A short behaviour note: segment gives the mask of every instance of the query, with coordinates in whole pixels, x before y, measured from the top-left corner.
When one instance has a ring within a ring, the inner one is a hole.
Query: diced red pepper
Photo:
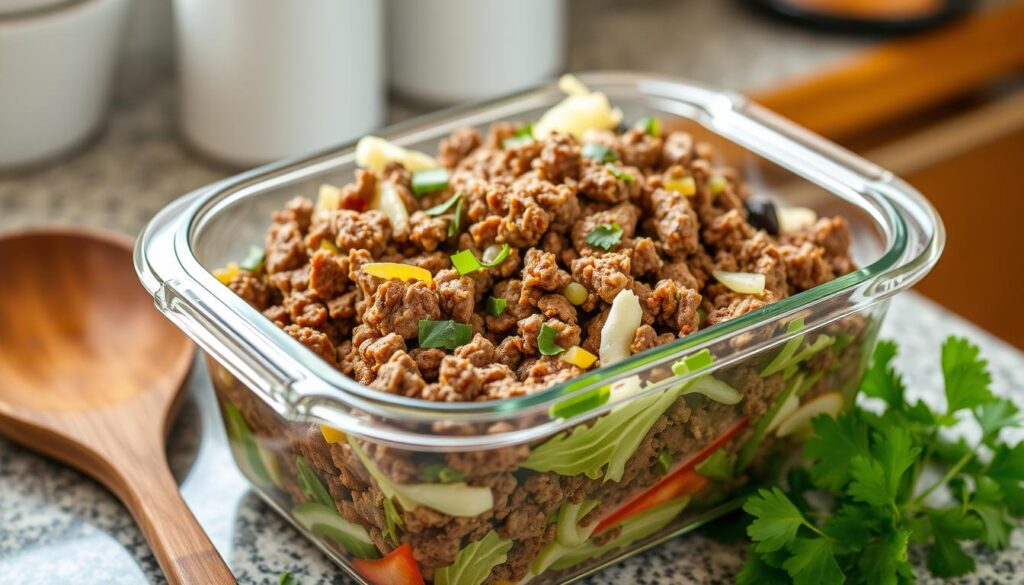
[[[666,502],[685,495],[695,494],[705,489],[711,481],[694,471],[694,467],[703,461],[742,431],[747,425],[747,418],[742,418],[703,449],[668,473],[664,478],[647,490],[631,499],[600,521],[595,530],[595,534],[615,526],[632,516]]]
[[[374,585],[424,585],[424,580],[409,544],[403,544],[381,559],[353,559],[352,563],[361,576]]]

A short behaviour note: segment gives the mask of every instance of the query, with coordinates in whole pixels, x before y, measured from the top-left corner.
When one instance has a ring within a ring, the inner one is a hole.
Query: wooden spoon
[[[107,486],[133,514],[170,584],[210,584],[235,583],[232,574],[184,502],[166,462],[165,437],[195,352],[192,343],[154,308],[152,299],[139,284],[133,266],[130,238],[69,228],[0,235],[0,432],[29,447],[77,468]]]

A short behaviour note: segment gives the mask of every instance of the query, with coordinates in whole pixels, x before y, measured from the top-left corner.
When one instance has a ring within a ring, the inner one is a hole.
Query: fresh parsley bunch
[[[901,584],[915,581],[907,550],[915,543],[928,550],[927,567],[935,577],[954,577],[973,571],[976,563],[963,549],[963,542],[979,540],[991,548],[1006,548],[1014,519],[1024,515],[1024,444],[1010,445],[1000,439],[1001,430],[1024,425],[1015,404],[991,394],[991,377],[977,347],[965,339],[949,337],[942,347],[941,360],[947,408],[937,413],[922,402],[907,402],[903,380],[890,364],[896,353],[896,344],[880,341],[862,385],[862,393],[886,403],[881,414],[857,407],[835,419],[823,415],[813,421],[814,434],[804,446],[808,466],[790,471],[786,488],[763,489],[747,500],[744,510],[754,518],[746,530],[755,544],[737,580],[740,585],[777,583],[818,584],[860,583]],[[971,417],[981,431],[977,443],[947,439],[950,428]]]

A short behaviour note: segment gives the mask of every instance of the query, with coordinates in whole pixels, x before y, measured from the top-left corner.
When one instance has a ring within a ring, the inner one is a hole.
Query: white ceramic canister
[[[100,128],[108,108],[130,6],[129,0],[80,0],[55,6],[41,2],[0,4],[5,13],[0,18],[0,171],[37,166],[76,148]],[[25,12],[15,12],[13,8],[25,8]]]
[[[426,102],[447,103],[488,98],[531,87],[558,74],[564,66],[566,54],[566,6],[562,0],[390,0],[388,6],[388,36],[389,82],[399,94]]]
[[[175,19],[180,91],[180,122],[184,138],[191,146],[216,159],[236,165],[251,165],[297,155],[354,139],[381,125],[384,109],[384,88],[381,4],[374,0],[175,0]]]

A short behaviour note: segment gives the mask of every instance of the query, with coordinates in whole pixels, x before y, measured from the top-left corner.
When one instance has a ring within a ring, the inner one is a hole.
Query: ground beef
[[[442,166],[450,168],[454,168],[459,162],[480,146],[481,142],[481,137],[479,132],[474,128],[458,128],[451,135],[440,142],[438,150],[437,162]]]
[[[609,253],[598,256],[585,256],[574,261],[572,265],[572,273],[573,279],[581,284],[591,293],[604,302],[611,303],[617,294],[632,284],[631,269],[631,263],[629,257],[623,254]]]
[[[439,245],[447,240],[448,225],[451,220],[441,217],[432,217],[421,211],[417,211],[410,216],[411,231],[408,239],[419,248],[426,252],[431,252],[437,249]]]
[[[573,226],[571,233],[571,239],[576,250],[581,253],[592,253],[602,249],[588,244],[586,238],[598,225],[613,226],[617,225],[622,232],[622,239],[629,241],[635,234],[637,223],[641,215],[641,209],[631,203],[621,203],[608,209],[602,210],[587,214]],[[621,247],[617,245],[610,249],[616,251]]]
[[[571,137],[557,132],[546,141],[541,151],[540,157],[534,160],[533,165],[543,179],[559,184],[567,179],[578,179],[580,171],[580,148]]]
[[[700,245],[698,237],[699,226],[696,214],[690,205],[686,197],[677,191],[658,188],[653,191],[650,197],[654,222],[654,230],[666,253],[670,256],[679,256],[695,253]]]
[[[635,192],[640,188],[642,177],[636,167],[616,167],[619,176],[610,168],[603,163],[586,158],[581,170],[578,190],[592,200],[612,204],[629,200],[631,194]]]
[[[559,291],[570,282],[570,276],[563,270],[559,268],[557,260],[554,254],[544,252],[532,247],[526,254],[522,272],[521,295],[518,303],[535,304],[543,294],[543,292]]]
[[[412,339],[418,335],[418,321],[423,320],[438,320],[440,316],[438,295],[428,284],[418,281],[410,283],[391,278],[379,286],[374,294],[371,305],[363,317],[364,323],[373,327],[382,335],[393,332],[406,339]]]
[[[440,308],[442,312],[448,318],[460,323],[469,323],[474,313],[475,291],[474,281],[470,277],[462,276],[455,269],[449,269],[437,273],[435,279]]]
[[[348,278],[349,266],[348,255],[341,256],[326,250],[318,250],[312,257],[310,263],[310,289],[320,298],[328,301],[345,292],[350,282]]]
[[[327,220],[335,236],[335,244],[341,252],[357,249],[366,249],[375,257],[382,253],[386,242],[391,235],[391,227],[387,217],[382,212],[375,210],[369,210],[362,212],[347,210],[331,211],[331,215]]]
[[[295,339],[326,361],[332,364],[337,364],[337,357],[334,346],[325,334],[314,329],[293,324],[285,327],[284,330]]]
[[[256,309],[262,311],[270,307],[275,299],[275,290],[270,287],[265,280],[249,272],[242,271],[232,279],[228,285],[231,290]]]
[[[302,232],[299,226],[295,221],[285,223],[273,223],[268,230],[265,242],[266,251],[264,265],[266,270],[271,274],[301,268],[308,258]]]

